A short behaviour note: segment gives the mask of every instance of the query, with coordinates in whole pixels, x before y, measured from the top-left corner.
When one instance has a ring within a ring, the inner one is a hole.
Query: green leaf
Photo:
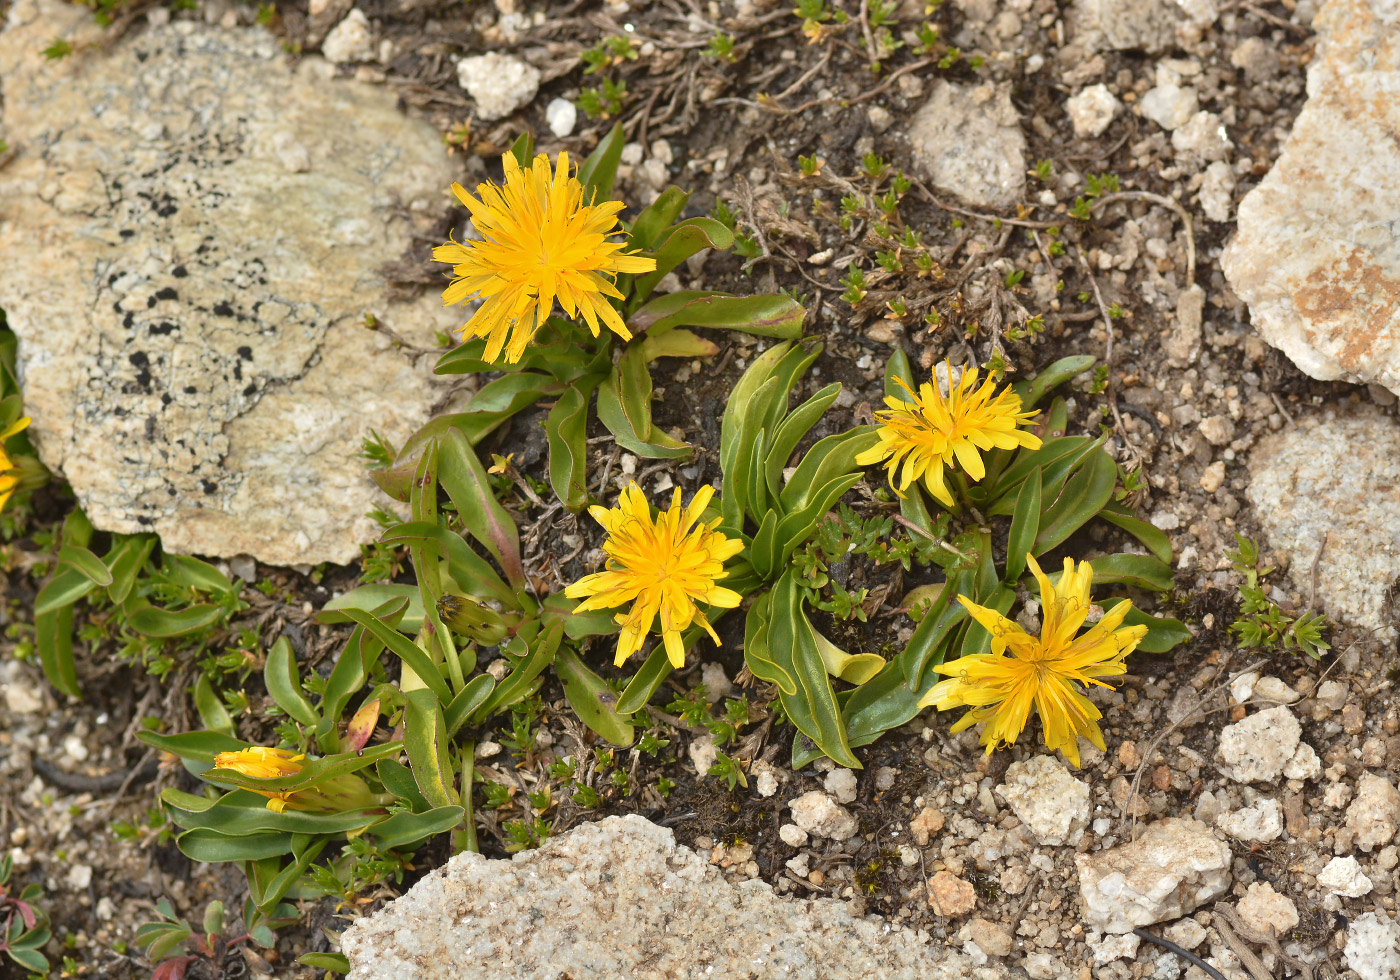
[[[841,383],[833,383],[820,390],[787,415],[778,425],[766,448],[765,472],[768,491],[772,497],[777,498],[782,490],[782,473],[797,447],[810,430],[840,395]]]
[[[392,527],[380,539],[383,544],[414,546],[427,541],[440,546],[447,561],[449,574],[464,591],[475,595],[492,597],[511,609],[519,609],[520,605],[517,595],[496,573],[482,557],[476,554],[461,536],[436,523],[413,522]],[[336,607],[337,615],[349,617],[354,606],[340,605]]]
[[[1008,542],[1004,580],[1009,583],[1015,583],[1025,571],[1027,555],[1033,546],[1038,531],[1041,517],[1042,493],[1040,470],[1033,470],[1030,475],[1022,484],[1016,500]]]
[[[531,165],[534,154],[534,144],[533,135],[527,131],[521,134],[512,145],[509,151],[521,168],[527,168]]]
[[[520,701],[538,688],[540,674],[553,662],[563,634],[563,625],[556,621],[541,633],[525,650],[525,656],[514,658],[515,665],[511,673],[499,682],[488,698],[477,708],[472,720],[477,723],[505,708]],[[524,643],[518,636],[513,642]],[[508,655],[512,652],[508,645],[505,649]]]
[[[830,485],[849,476],[863,477],[864,469],[855,463],[856,457],[879,442],[879,436],[876,427],[865,425],[825,437],[813,445],[807,452],[784,487],[781,496],[783,508],[789,512],[806,507],[818,498],[827,494]]]
[[[854,748],[872,743],[886,732],[908,723],[922,710],[919,702],[933,682],[932,678],[916,683],[912,691],[905,681],[899,662],[891,661],[876,675],[856,689],[843,705],[842,716],[848,735],[848,743]],[[942,662],[941,652],[934,662]]]
[[[1034,407],[1053,388],[1093,367],[1096,359],[1091,355],[1073,355],[1061,359],[1048,366],[1033,379],[1013,385],[1012,389],[1021,396],[1022,410],[1027,411]]]
[[[218,596],[232,596],[237,594],[237,590],[229,579],[213,565],[196,558],[189,556],[166,553],[163,557],[159,578],[171,584]]]
[[[485,471],[474,449],[468,445],[460,431],[450,430],[439,443],[438,480],[450,496],[467,531],[490,552],[505,572],[508,582],[516,589],[526,588],[527,583],[521,559],[518,531],[514,522],[494,496]]]
[[[404,746],[408,753],[415,781],[423,795],[433,807],[446,807],[454,804],[453,777],[449,742],[441,704],[431,691],[421,689],[406,692]]]
[[[40,591],[36,599],[33,612],[37,616],[48,614],[72,605],[87,595],[96,587],[94,581],[75,568],[60,568],[53,577]]]
[[[107,587],[108,597],[115,604],[123,604],[128,597],[158,540],[153,533],[128,536],[114,536],[113,542],[105,559],[112,581]]]
[[[319,720],[319,716],[306,697],[298,673],[295,655],[287,637],[281,636],[273,645],[267,655],[264,671],[264,681],[268,691],[275,702],[289,717],[302,724],[314,728]]]
[[[1161,530],[1131,513],[1125,506],[1111,500],[1097,516],[1128,532],[1147,548],[1153,555],[1163,562],[1170,563],[1172,558],[1172,548],[1168,536]]]
[[[404,661],[442,703],[451,702],[452,695],[446,682],[427,654],[399,632],[387,626],[372,614],[356,609],[344,609],[343,613],[353,621],[363,626],[398,657]]]
[[[1032,549],[1036,555],[1043,554],[1067,540],[1073,533],[1099,513],[1111,497],[1117,478],[1117,470],[1113,460],[1106,452],[1097,451],[1091,454],[1087,462],[1067,481],[1057,499],[1043,512],[1038,533]]]
[[[909,398],[908,393],[896,383],[896,378],[903,379],[911,388],[915,388],[913,373],[909,358],[902,348],[898,348],[891,353],[886,365],[884,380],[884,388],[886,396],[905,401]]]
[[[677,327],[701,327],[738,330],[760,336],[794,339],[800,336],[806,310],[789,297],[773,294],[739,297],[710,293],[681,292],[669,294],[651,301],[635,312],[627,323],[635,333],[646,331],[655,333]]]
[[[1089,563],[1094,573],[1093,578],[1094,584],[1122,584],[1141,589],[1163,592],[1171,591],[1173,581],[1172,568],[1153,556],[1118,553],[1091,559]]]
[[[676,328],[657,335],[646,334],[637,345],[645,362],[651,363],[662,357],[679,357],[692,358],[709,357],[719,353],[719,346],[686,329]]]
[[[178,611],[172,611],[149,605],[145,605],[127,614],[127,622],[131,629],[148,637],[161,638],[174,638],[204,630],[219,620],[222,612],[220,607],[207,604],[197,604]]]
[[[813,633],[819,654],[829,674],[853,685],[862,685],[877,676],[886,665],[885,659],[874,653],[851,654],[836,646],[822,634],[814,629]]]
[[[586,203],[601,203],[610,200],[625,139],[621,123],[617,123],[579,167],[577,178],[584,186],[584,199]]]
[[[209,805],[208,798],[169,788],[162,792],[161,800],[172,809],[172,819],[183,829],[207,828],[230,837],[248,836],[268,832],[311,834],[333,834],[360,829],[381,820],[384,815],[382,810],[361,810],[333,813],[312,813],[289,809],[280,813],[267,807],[268,798],[248,790],[233,790]]]
[[[231,861],[251,861],[291,854],[293,845],[292,834],[272,832],[239,836],[227,836],[213,829],[197,828],[182,833],[176,839],[177,846],[181,853],[193,860],[204,863],[215,863]]]
[[[249,776],[232,769],[210,769],[200,774],[200,778],[212,783],[237,788],[273,792],[293,792],[311,787],[340,776],[350,774],[375,764],[381,759],[395,757],[405,749],[402,743],[396,741],[370,746],[354,752],[340,753],[305,763],[298,772],[283,777],[265,778]]]
[[[468,681],[462,689],[444,709],[443,714],[448,737],[453,737],[466,721],[486,700],[492,693],[496,684],[495,678],[487,673],[482,673]]]
[[[615,708],[619,714],[630,715],[645,706],[673,669],[662,644],[657,644],[624,689]]]
[[[307,838],[304,834],[293,837],[293,861],[282,869],[268,881],[250,879],[250,896],[261,912],[269,914],[307,870],[314,861],[330,842],[327,837]]]
[[[1067,472],[1097,448],[1098,441],[1084,436],[1048,438],[1037,451],[1023,448],[1018,451],[1012,464],[994,478],[973,487],[974,492],[979,492],[986,505],[985,512],[990,516],[1008,516],[1013,512],[1015,496],[1020,486],[1033,470],[1041,470],[1043,494],[1057,492]]]
[[[919,688],[929,666],[943,662],[946,646],[954,631],[968,619],[968,611],[956,598],[970,589],[972,574],[968,571],[958,571],[949,575],[940,595],[918,624],[904,652],[897,657],[906,685],[911,692]]]
[[[566,697],[577,716],[593,731],[613,745],[630,746],[634,740],[634,729],[629,716],[622,716],[616,709],[616,695],[601,677],[585,666],[575,653],[566,646],[560,646],[555,655],[555,671],[563,684]]]
[[[97,586],[104,588],[112,584],[113,578],[108,566],[92,552],[83,547],[70,545],[61,547],[58,553],[58,562],[76,570]]]
[[[377,763],[376,768],[380,780],[387,792],[411,807],[414,812],[419,813],[429,810],[430,806],[417,785],[410,768],[395,760],[385,758]]]
[[[216,755],[222,752],[235,752],[248,747],[248,743],[215,731],[196,731],[173,735],[164,735],[141,728],[136,734],[137,740],[149,746],[192,761],[212,765]]]
[[[571,387],[564,392],[550,411],[546,423],[549,452],[548,470],[550,482],[555,494],[570,512],[577,513],[587,504],[587,450],[585,438],[586,433],[588,400],[594,385],[583,387]]]
[[[65,605],[55,611],[35,614],[35,643],[45,675],[53,686],[67,696],[78,697],[82,694],[77,683],[72,644],[73,609],[71,605]]]
[[[316,615],[316,623],[329,625],[350,622],[350,618],[343,613],[344,609],[353,608],[371,612],[382,608],[391,601],[400,600],[406,601],[399,628],[410,633],[418,631],[423,619],[423,608],[418,589],[414,586],[394,584],[372,584],[360,586],[327,602]]]
[[[306,953],[299,956],[296,961],[299,964],[308,966],[315,969],[343,975],[349,973],[350,965],[348,959],[344,954],[336,953]]]
[[[671,227],[654,247],[648,246],[657,264],[656,270],[636,277],[633,288],[634,302],[646,300],[664,276],[690,257],[707,248],[729,249],[733,243],[733,234],[725,225],[709,217],[697,217],[679,223]]]
[[[381,850],[413,847],[430,837],[449,831],[460,824],[465,813],[464,808],[456,804],[420,812],[401,812],[391,816],[374,826],[372,830]]]
[[[598,388],[598,410],[599,418],[623,448],[645,458],[676,458],[690,454],[692,450],[689,445],[674,438],[654,425],[651,412],[652,384],[645,351],[642,345],[634,344],[629,346],[608,377]]]
[[[35,974],[47,975],[49,971],[49,964],[47,958],[38,949],[22,948],[15,945],[6,950],[8,955],[23,968]],[[44,939],[45,944],[48,940],[47,934]],[[50,931],[46,929],[42,932],[46,933]]]
[[[745,641],[744,652],[746,667],[759,679],[775,685],[783,695],[796,696],[798,688],[796,680],[786,667],[775,659],[769,649],[772,613],[772,591],[759,595],[750,607],[745,622]]]
[[[235,735],[234,723],[222,701],[213,690],[207,673],[201,672],[196,680],[193,693],[197,710],[204,727],[231,737]]]
[[[688,193],[675,186],[670,186],[665,189],[652,204],[642,211],[632,226],[628,244],[630,249],[650,250],[661,236],[683,211],[689,197]]]

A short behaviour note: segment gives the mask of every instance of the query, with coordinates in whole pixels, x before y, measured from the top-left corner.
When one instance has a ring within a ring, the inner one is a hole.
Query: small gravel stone
[[[910,831],[916,842],[921,846],[927,846],[932,835],[937,834],[945,826],[945,817],[941,811],[932,807],[925,807],[910,821]]]
[[[1164,928],[1162,933],[1167,939],[1188,950],[1192,950],[1204,942],[1207,936],[1206,928],[1192,918],[1187,917],[1179,920]]]
[[[755,775],[755,789],[760,797],[767,798],[776,795],[779,787],[778,775],[773,766],[761,760],[754,760],[753,771]]]
[[[69,890],[77,892],[86,891],[92,882],[93,872],[92,866],[85,864],[74,864],[69,867],[64,879],[64,884]]]
[[[1300,922],[1294,903],[1287,897],[1279,893],[1268,883],[1255,882],[1249,885],[1246,894],[1238,903],[1237,909],[1245,924],[1258,931],[1280,937],[1284,936]]]
[[[722,665],[714,662],[704,663],[701,669],[701,682],[705,689],[705,695],[707,703],[713,704],[733,693],[734,688]]]
[[[570,136],[574,131],[577,121],[577,108],[571,101],[561,98],[554,98],[546,108],[546,123],[552,133],[557,137],[562,138]]]
[[[976,906],[976,892],[971,884],[947,871],[940,871],[928,880],[929,903],[935,913],[942,916],[951,918],[965,914]]]
[[[1334,711],[1340,711],[1346,702],[1348,690],[1346,683],[1328,679],[1318,686],[1314,696],[1317,702]]]
[[[1355,834],[1355,845],[1369,854],[1374,848],[1386,845],[1393,839],[1400,824],[1400,793],[1386,778],[1367,773],[1358,780],[1356,794],[1346,813],[1346,828]]]
[[[783,823],[779,829],[779,837],[787,844],[792,847],[801,847],[807,844],[809,836],[806,831],[792,823]]]
[[[960,932],[977,945],[979,949],[989,957],[1002,957],[1010,954],[1013,944],[1013,937],[1002,925],[980,917],[971,920]]]
[[[695,738],[688,747],[688,756],[697,775],[703,778],[707,775],[709,769],[715,764],[717,757],[717,751],[713,735],[706,734]]]
[[[1237,723],[1225,726],[1221,732],[1217,754],[1226,767],[1227,774],[1236,782],[1275,782],[1297,750],[1301,735],[1301,725],[1286,706],[1278,706],[1254,714]]]
[[[1118,959],[1131,959],[1136,956],[1141,940],[1136,934],[1112,934],[1104,937],[1096,942],[1087,943],[1093,952],[1095,964],[1101,966]]]
[[[1300,696],[1296,691],[1279,678],[1271,676],[1267,676],[1260,679],[1254,687],[1254,694],[1257,699],[1284,704],[1290,704],[1296,702]]]
[[[1321,762],[1313,748],[1305,742],[1300,743],[1292,759],[1288,762],[1283,771],[1283,775],[1288,779],[1311,780],[1316,779],[1321,775],[1322,769]]]
[[[1173,84],[1157,85],[1144,94],[1140,102],[1141,114],[1165,129],[1174,130],[1185,125],[1198,111],[1198,96],[1194,89]]]
[[[372,60],[374,55],[373,37],[367,17],[357,8],[353,8],[326,36],[322,44],[322,55],[333,64],[339,64]]]
[[[1369,877],[1363,873],[1361,866],[1355,857],[1350,855],[1343,857],[1335,857],[1318,873],[1316,878],[1318,885],[1330,893],[1346,898],[1360,898],[1372,890],[1373,884]]]
[[[1086,88],[1068,99],[1065,104],[1075,136],[1081,138],[1099,136],[1108,128],[1121,105],[1119,101],[1104,84],[1097,84]]]
[[[857,780],[855,775],[850,769],[838,768],[828,773],[823,781],[823,785],[826,791],[837,803],[844,804],[851,803],[856,799],[857,791]]]
[[[1214,222],[1225,222],[1231,220],[1234,212],[1234,194],[1236,183],[1234,172],[1230,165],[1223,161],[1215,161],[1206,168],[1199,193],[1201,208],[1207,218]]]
[[[1347,963],[1362,980],[1400,980],[1400,925],[1375,911],[1369,911],[1352,922],[1348,930],[1344,953]]]
[[[477,116],[484,121],[493,121],[505,118],[529,103],[537,93],[541,77],[539,70],[518,58],[494,52],[465,58],[457,63],[458,82],[477,103]]]
[[[1246,842],[1270,842],[1278,839],[1283,833],[1282,809],[1277,799],[1266,798],[1259,800],[1249,807],[1222,815],[1215,824],[1230,837]]]
[[[997,788],[997,795],[1008,804],[1021,822],[1025,824],[1040,844],[1054,846],[1076,843],[1088,825],[1090,810],[1090,792],[1087,784],[1071,775],[1064,765],[1051,756],[1038,755],[1025,762],[1014,762],[1007,769],[1005,782]]]
[[[858,828],[857,820],[853,815],[824,792],[811,791],[791,801],[789,805],[792,815],[792,822],[815,837],[822,837],[840,841],[847,840],[854,836]]]

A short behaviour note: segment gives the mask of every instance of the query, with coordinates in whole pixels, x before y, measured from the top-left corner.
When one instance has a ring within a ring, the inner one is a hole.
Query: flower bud
[[[518,621],[518,617],[503,613],[475,597],[447,593],[437,600],[437,612],[443,623],[456,633],[466,636],[485,646],[496,646],[510,635]]]

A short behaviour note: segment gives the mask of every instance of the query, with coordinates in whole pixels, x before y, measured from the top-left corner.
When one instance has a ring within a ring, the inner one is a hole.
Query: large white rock
[[[1316,596],[1324,611],[1372,634],[1379,642],[1395,635],[1385,612],[1387,592],[1400,569],[1400,427],[1391,414],[1370,404],[1301,417],[1295,425],[1260,440],[1246,462],[1251,476],[1245,490],[1271,546],[1290,555],[1289,573],[1296,595],[1311,596],[1316,581]]]
[[[1249,304],[1252,322],[1264,339],[1287,354],[1301,370],[1318,379],[1378,383],[1400,394],[1400,228],[1393,219],[1400,213],[1400,96],[1400,36],[1392,0],[1327,0],[1313,22],[1320,39],[1308,71],[1308,99],[1279,158],[1268,175],[1239,205],[1237,237],[1221,256],[1222,267],[1235,292]]]
[[[1251,715],[1241,721],[1224,727],[1220,734],[1217,755],[1225,765],[1227,774],[1239,783],[1276,781],[1296,753],[1301,734],[1301,726],[1288,707],[1280,705]]]
[[[426,419],[440,391],[431,380],[431,364],[400,351],[361,324],[370,310],[412,343],[431,347],[433,332],[461,322],[433,293],[407,303],[392,301],[378,270],[426,232],[454,175],[435,131],[398,113],[393,93],[366,84],[326,80],[327,63],[309,58],[294,72],[271,35],[261,28],[222,29],[184,20],[96,43],[61,62],[47,62],[39,52],[56,35],[81,43],[93,36],[88,10],[53,0],[19,0],[0,39],[3,134],[17,152],[0,179],[0,303],[18,336],[27,410],[43,461],[68,479],[97,527],[115,532],[157,531],[169,551],[226,556],[247,553],[273,564],[349,562],[378,529],[365,515],[379,495],[355,454],[371,427],[399,441]]]
[[[1009,85],[964,86],[936,80],[930,97],[909,122],[908,136],[915,167],[937,187],[977,207],[1010,208],[1024,196],[1026,175],[1025,142]]]
[[[1347,963],[1362,980],[1400,980],[1400,923],[1376,911],[1369,911],[1355,919],[1348,928],[1344,954]]]
[[[1085,923],[1109,933],[1126,933],[1137,927],[1180,917],[1225,893],[1230,884],[1230,849],[1213,835],[1206,825],[1195,819],[1168,817],[1148,826],[1138,840],[1092,854],[1075,855]]]
[[[854,918],[844,902],[830,899],[794,900],[777,897],[767,883],[753,879],[730,884],[706,856],[677,845],[671,831],[633,815],[583,825],[511,860],[491,860],[469,851],[457,855],[401,898],[346,930],[340,943],[351,964],[347,980],[557,980],[568,977],[608,980],[677,980],[755,977],[805,980],[1010,980],[1010,971],[992,964],[977,967],[970,957],[879,918]]]
[[[1090,50],[1141,50],[1151,53],[1161,52],[1175,44],[1178,24],[1183,20],[1181,8],[1171,0],[1076,0],[1068,15],[1071,36],[1075,43]]]
[[[1054,846],[1077,843],[1089,821],[1090,811],[1088,784],[1076,778],[1052,756],[1038,755],[1025,762],[1014,762],[1007,767],[1006,782],[997,788],[997,793],[1011,808],[1040,844]]]

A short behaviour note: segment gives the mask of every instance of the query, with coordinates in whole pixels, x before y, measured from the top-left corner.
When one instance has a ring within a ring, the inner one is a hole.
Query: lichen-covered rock
[[[1388,843],[1395,837],[1400,821],[1400,792],[1386,778],[1367,773],[1358,780],[1356,795],[1346,812],[1346,828],[1354,834],[1356,846],[1365,852],[1369,852]]]
[[[358,921],[345,932],[340,943],[350,962],[349,980],[557,980],[562,977],[639,980],[763,977],[813,980],[1010,980],[1010,972],[994,965],[976,966],[966,954],[919,939],[913,932],[878,918],[854,918],[844,902],[829,899],[793,900],[778,897],[766,883],[754,879],[730,884],[706,857],[676,844],[672,832],[633,815],[580,826],[508,861],[462,852],[378,913]]]
[[[1075,857],[1086,924],[1111,933],[1126,933],[1137,927],[1177,918],[1224,894],[1230,885],[1230,849],[1213,835],[1206,825],[1194,819],[1169,817],[1150,825],[1137,840],[1092,854],[1080,854]]]
[[[1301,734],[1301,726],[1288,707],[1280,705],[1251,715],[1239,722],[1225,726],[1220,735],[1217,755],[1224,764],[1228,775],[1237,782],[1275,782],[1296,753]]]
[[[431,346],[433,333],[461,322],[431,294],[411,303],[391,302],[377,269],[400,256],[433,217],[453,174],[436,133],[396,111],[393,93],[360,82],[327,80],[330,65],[313,57],[293,71],[270,34],[261,28],[221,29],[186,20],[154,26],[52,63],[39,53],[55,35],[82,43],[94,29],[87,9],[50,0],[18,0],[0,37],[3,134],[16,151],[0,182],[0,303],[18,337],[27,408],[42,459],[70,481],[86,513],[99,528],[118,532],[157,531],[169,551],[226,556],[247,553],[273,564],[348,562],[378,530],[366,514],[379,495],[355,454],[371,427],[399,441],[426,419],[440,394],[423,359],[416,360],[362,325],[371,311],[412,343]]]
[[[1370,404],[1301,417],[1295,425],[1260,440],[1249,455],[1246,494],[1258,517],[1269,545],[1290,555],[1290,577],[1298,595],[1311,596],[1316,581],[1316,595],[1324,611],[1368,632],[1381,642],[1395,634],[1386,613],[1386,595],[1400,568],[1400,429],[1392,414]],[[1329,679],[1320,685],[1316,698],[1334,710],[1341,710],[1346,700],[1346,687]]]
[[[916,168],[938,188],[976,206],[996,208],[1011,207],[1025,195],[1026,145],[1009,87],[992,85],[962,86],[940,80],[934,83],[931,96],[910,120],[908,137]]]
[[[1076,843],[1088,825],[1090,810],[1088,785],[1070,774],[1064,766],[1051,756],[1038,755],[1024,762],[1014,762],[1007,769],[1005,782],[997,788],[997,795],[1003,799],[1040,844],[1054,846]]]
[[[1400,81],[1400,37],[1391,0],[1327,0],[1313,22],[1320,39],[1308,71],[1308,98],[1278,159],[1265,179],[1239,203],[1237,236],[1221,256],[1222,267],[1235,292],[1250,306],[1252,323],[1266,341],[1282,350],[1302,371],[1318,379],[1378,383],[1400,394],[1400,232],[1393,219],[1400,210],[1400,149],[1393,136],[1400,128],[1400,101],[1394,97]]]

